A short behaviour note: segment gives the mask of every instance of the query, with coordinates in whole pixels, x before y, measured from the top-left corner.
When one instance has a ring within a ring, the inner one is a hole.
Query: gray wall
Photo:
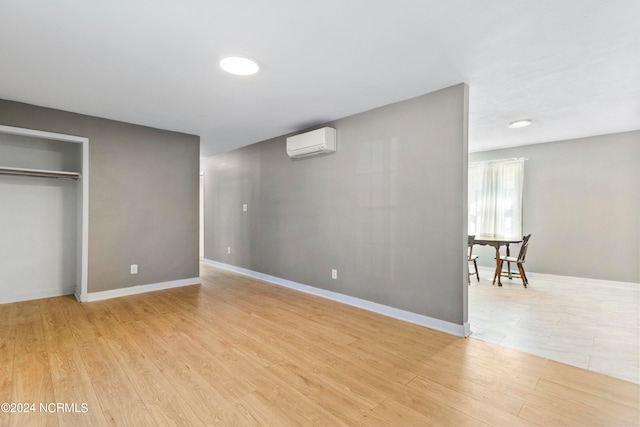
[[[465,84],[452,87],[326,124],[337,128],[338,150],[335,154],[295,160],[287,157],[285,135],[224,154],[210,157],[205,162],[205,258],[379,303],[461,325],[467,321],[466,302],[466,252],[467,88]],[[331,280],[331,269],[338,269],[338,280]],[[248,212],[242,213],[242,204],[248,204]]]
[[[636,131],[474,153],[469,154],[469,162],[526,156],[523,203],[523,222],[525,234],[532,233],[525,269],[530,272],[628,282],[640,282],[640,182],[640,131]],[[486,248],[476,248],[482,265],[493,266],[495,252]]]
[[[199,277],[198,252],[199,137],[145,127],[25,104],[0,100],[0,124],[80,136],[89,138],[89,229],[88,292],[95,292],[195,277]],[[138,275],[129,275],[130,264],[139,264]]]
[[[49,140],[35,137],[0,133],[0,165],[8,167],[65,171],[72,172],[81,172],[81,144],[69,142]]]

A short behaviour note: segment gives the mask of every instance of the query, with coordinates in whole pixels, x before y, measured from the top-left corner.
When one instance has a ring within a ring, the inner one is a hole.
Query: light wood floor
[[[348,426],[499,425],[637,425],[640,421],[638,385],[475,339],[462,339],[203,265],[201,285],[90,303],[77,303],[71,296],[0,305],[0,402],[35,403],[36,413],[0,413],[0,426],[61,425],[127,425],[143,426],[170,425]],[[40,403],[86,404],[87,413],[48,413],[37,410]]]

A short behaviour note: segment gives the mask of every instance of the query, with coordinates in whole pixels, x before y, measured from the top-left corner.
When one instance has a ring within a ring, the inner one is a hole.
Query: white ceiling
[[[82,0],[0,0],[0,98],[188,133],[201,136],[202,155],[214,154],[464,82],[470,86],[469,146],[472,151],[640,129],[640,0],[394,0],[324,0],[320,2],[285,0],[113,0],[101,2]],[[257,59],[262,67],[260,74],[249,77],[227,75],[217,65],[225,54],[245,54]],[[534,119],[531,127],[515,130],[507,129],[508,122],[523,118]]]

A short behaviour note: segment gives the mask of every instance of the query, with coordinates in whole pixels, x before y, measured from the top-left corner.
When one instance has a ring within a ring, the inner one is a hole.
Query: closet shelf
[[[35,177],[53,178],[60,179],[69,179],[76,180],[80,179],[81,175],[77,172],[57,171],[46,170],[32,169],[18,168],[6,167],[0,167],[0,174],[5,175],[15,175]]]

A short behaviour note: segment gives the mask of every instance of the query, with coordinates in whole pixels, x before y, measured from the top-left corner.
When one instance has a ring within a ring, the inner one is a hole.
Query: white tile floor
[[[480,270],[481,282],[479,284],[472,275],[469,290],[469,317],[472,333],[471,337],[540,356],[640,384],[640,292],[635,290],[590,284],[529,278],[530,285],[526,290],[519,279],[503,279],[503,287],[491,286],[490,272]]]

